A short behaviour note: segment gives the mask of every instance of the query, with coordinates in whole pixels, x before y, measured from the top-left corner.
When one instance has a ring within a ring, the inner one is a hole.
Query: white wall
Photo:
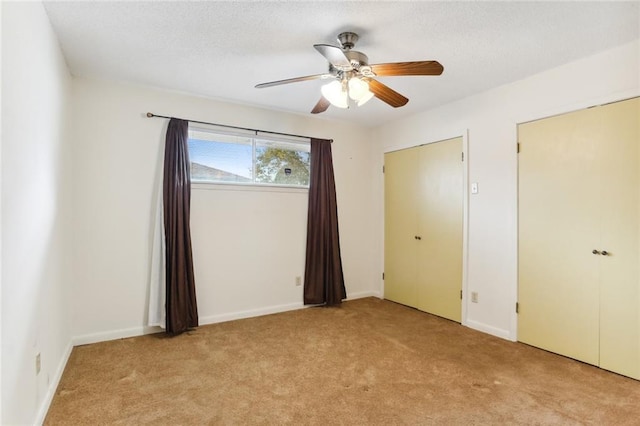
[[[334,139],[332,146],[336,179],[343,263],[348,296],[375,295],[375,265],[371,213],[373,209],[370,140],[360,127],[304,115],[296,115],[219,102],[170,92],[84,79],[73,79],[73,105],[74,173],[76,177],[74,188],[75,264],[76,278],[73,292],[74,332],[76,344],[153,331],[144,329],[147,310],[152,208],[155,204],[155,185],[160,179],[158,166],[163,148],[167,119],[145,118],[146,112],[197,120]],[[203,323],[300,307],[303,288],[295,286],[295,277],[303,275],[306,232],[307,193],[303,192],[237,190],[231,187],[204,189],[197,187],[192,190],[192,232],[199,315]]]
[[[375,152],[372,170],[379,171],[382,164],[384,152],[460,135],[467,129],[469,137],[469,181],[479,183],[479,193],[469,197],[468,292],[479,292],[479,303],[470,303],[470,298],[465,298],[467,316],[462,321],[469,326],[498,336],[516,340],[517,316],[514,309],[517,296],[517,123],[587,107],[596,104],[640,95],[640,42],[631,43],[465,99],[375,129]],[[383,250],[383,176],[377,173],[375,196],[378,243],[376,247],[378,267],[381,271],[384,257]],[[384,284],[378,279],[380,289]]]
[[[30,424],[39,420],[44,413],[37,410],[47,405],[53,390],[49,384],[57,381],[69,353],[71,336],[69,295],[71,226],[70,216],[70,145],[64,133],[71,79],[42,5],[38,3],[2,3],[2,140],[1,191],[2,221],[1,226],[2,262],[2,424]],[[41,353],[41,373],[36,376],[35,355]]]
[[[2,136],[0,131],[0,309],[2,305],[2,241],[1,243],[2,235]],[[0,129],[2,129],[2,86],[2,31],[1,32],[2,14],[3,8],[0,3]],[[2,315],[0,310],[0,422],[2,421],[2,403],[3,399],[2,397],[3,393],[2,391],[3,387],[2,374],[2,331]]]

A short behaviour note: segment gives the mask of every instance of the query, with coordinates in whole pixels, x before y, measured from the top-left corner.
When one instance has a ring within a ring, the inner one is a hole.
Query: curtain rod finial
[[[146,115],[148,118],[152,118],[154,115],[153,113],[149,112],[147,112]]]

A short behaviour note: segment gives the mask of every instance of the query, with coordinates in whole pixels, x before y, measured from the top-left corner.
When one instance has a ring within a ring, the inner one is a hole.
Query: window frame
[[[191,134],[191,130],[212,134],[226,136],[245,138],[250,141],[251,151],[251,181],[247,182],[223,181],[215,181],[191,180],[191,185],[193,189],[209,189],[256,191],[283,192],[302,192],[307,193],[309,189],[311,174],[310,168],[311,162],[311,142],[309,138],[267,134],[269,135],[264,135],[259,132],[246,131],[248,132],[223,130],[204,124],[195,124],[189,123],[189,129],[188,140],[192,139]],[[306,148],[300,151],[308,152],[309,158],[309,183],[306,185],[260,182],[256,182],[256,169],[257,145],[263,145],[270,142],[276,143],[297,144]],[[189,146],[190,164],[191,162],[191,150]]]

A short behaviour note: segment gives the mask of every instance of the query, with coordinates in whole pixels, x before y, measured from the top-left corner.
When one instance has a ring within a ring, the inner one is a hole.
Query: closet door
[[[385,154],[385,285],[384,298],[413,307],[417,306],[417,263],[418,255],[417,250],[418,208],[416,195],[418,183],[417,175],[418,157],[415,149],[406,149]]]
[[[521,125],[519,129],[520,152],[519,215],[519,340],[546,349],[584,361],[621,374],[640,379],[640,170],[640,99],[633,99]]]
[[[591,250],[600,250],[600,201],[601,185],[599,159],[602,155],[601,144],[597,143],[601,130],[600,119],[593,108],[577,112],[523,124],[518,127],[518,139],[520,144],[519,165],[519,291],[518,339],[522,342],[583,361],[597,365],[599,358],[599,258]]]
[[[600,320],[600,367],[640,379],[640,280],[639,271],[640,255],[638,244],[640,237],[639,225],[640,217],[640,179],[638,167],[640,163],[640,99],[633,99],[601,107],[603,127],[602,142],[607,148],[601,158],[603,187],[601,208],[602,234],[601,250],[607,251],[607,256],[601,256],[600,262],[602,270],[600,291],[601,303]]]
[[[459,322],[461,321],[461,302],[460,293],[462,284],[463,224],[463,174],[461,154],[462,150],[462,137],[424,145],[419,148],[419,185],[418,200],[419,206],[418,233],[421,238],[418,245],[419,254],[418,267],[419,284],[418,289],[418,309]]]

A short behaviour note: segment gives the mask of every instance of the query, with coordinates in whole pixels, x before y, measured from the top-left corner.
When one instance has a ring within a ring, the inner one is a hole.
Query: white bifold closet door
[[[385,298],[437,315],[459,322],[461,321],[461,305],[460,292],[462,284],[463,228],[463,191],[462,138],[456,138],[385,154]]]
[[[518,340],[635,378],[640,378],[640,277],[639,273],[640,211],[640,101],[636,98],[519,125],[519,295]]]

